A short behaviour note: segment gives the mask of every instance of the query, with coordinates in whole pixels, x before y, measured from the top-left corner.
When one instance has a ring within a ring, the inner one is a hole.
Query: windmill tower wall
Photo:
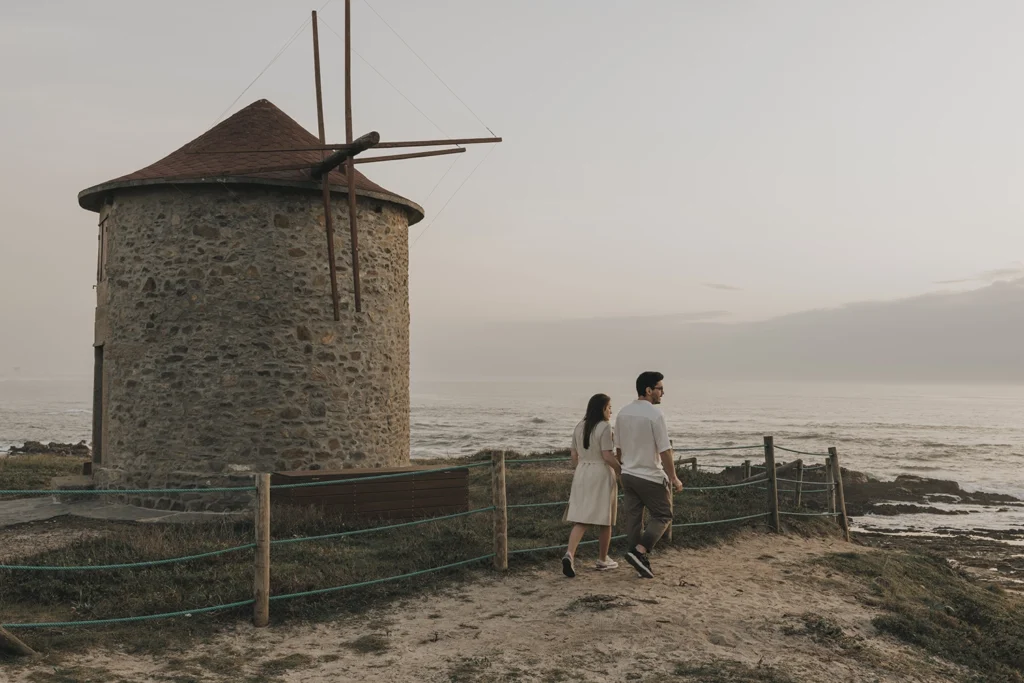
[[[103,350],[101,456],[95,468],[99,483],[127,488],[170,488],[200,485],[228,486],[251,480],[251,473],[277,470],[393,466],[409,463],[409,382],[408,209],[378,199],[358,199],[363,312],[353,311],[347,206],[342,193],[334,203],[335,245],[342,320],[333,321],[322,207],[317,193],[276,187],[208,185],[179,188],[165,186],[118,191],[101,211],[104,253],[98,290],[96,342]],[[188,507],[188,496],[145,501],[159,507]]]
[[[253,473],[302,469],[337,469],[397,466],[409,463],[409,323],[408,228],[423,217],[422,208],[356,174],[362,312],[355,312],[346,187],[342,174],[330,174],[340,320],[334,321],[321,189],[304,170],[244,171],[276,164],[315,164],[321,156],[316,152],[289,153],[277,158],[204,155],[201,150],[232,144],[242,149],[316,146],[318,140],[269,102],[259,101],[150,167],[79,193],[80,205],[100,214],[95,349],[93,469],[97,485],[123,489],[251,486]],[[250,495],[184,493],[135,497],[130,501],[160,509],[217,510],[250,503]],[[227,173],[210,173],[210,169],[241,169]]]

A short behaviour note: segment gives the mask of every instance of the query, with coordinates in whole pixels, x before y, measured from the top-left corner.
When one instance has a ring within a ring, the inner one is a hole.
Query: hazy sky
[[[410,252],[414,325],[481,317],[528,319],[728,311],[722,320],[745,320],[857,300],[898,298],[942,288],[972,287],[1024,270],[1024,2],[710,0],[618,3],[598,1],[368,0],[495,133],[505,137]],[[0,266],[1,376],[14,365],[89,372],[97,216],[77,207],[77,191],[150,164],[206,130],[309,16],[310,5],[282,0],[180,0],[169,2],[5,0],[0,7],[0,178],[4,212]],[[385,139],[488,134],[361,0],[353,1],[354,63],[355,134],[377,129]],[[413,240],[426,228],[488,150],[478,146],[464,155],[363,167],[375,181],[426,206],[427,219],[411,230]],[[309,26],[231,111],[264,97],[316,131]],[[343,76],[341,32],[344,2],[333,0],[321,12],[328,138],[343,139]],[[454,158],[452,170],[430,194]]]

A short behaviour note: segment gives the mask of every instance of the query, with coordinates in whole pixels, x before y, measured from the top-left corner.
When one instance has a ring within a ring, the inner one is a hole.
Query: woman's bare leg
[[[599,537],[599,559],[603,561],[607,561],[609,552],[612,533],[612,528],[610,525],[600,526]]]
[[[587,526],[588,525],[576,523],[570,533],[568,544],[568,553],[574,560],[575,558],[576,550],[586,530]]]

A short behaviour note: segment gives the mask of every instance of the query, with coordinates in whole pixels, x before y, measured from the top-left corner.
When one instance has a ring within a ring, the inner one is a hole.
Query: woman
[[[599,527],[599,558],[594,567],[598,570],[615,569],[619,565],[608,557],[610,542],[617,511],[617,491],[616,476],[622,471],[614,452],[611,424],[611,399],[605,394],[595,394],[589,401],[584,419],[574,429],[571,451],[571,459],[575,469],[568,506],[564,519],[574,523],[569,538],[567,551],[562,560],[563,572],[568,578],[576,577],[574,561],[577,548],[588,526]]]

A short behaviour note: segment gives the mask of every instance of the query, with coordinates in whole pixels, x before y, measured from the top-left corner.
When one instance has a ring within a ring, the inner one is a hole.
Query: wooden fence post
[[[270,474],[262,473],[257,475],[257,490],[255,516],[255,540],[256,544],[255,555],[254,597],[253,625],[257,627],[266,627],[269,623],[270,537]]]
[[[835,480],[832,471],[832,465],[831,456],[825,460],[825,473],[826,495],[826,499],[828,503],[829,512],[834,514],[836,511],[835,488]]]
[[[505,452],[496,450],[492,455],[492,498],[494,510],[493,518],[494,550],[493,565],[495,569],[504,571],[508,569],[507,507],[505,468]]]
[[[764,442],[765,461],[769,486],[770,525],[775,532],[781,532],[778,502],[778,489],[774,450],[773,436],[763,436]]]
[[[838,453],[836,447],[829,447],[829,452],[832,465],[832,469],[836,484],[835,488],[837,497],[837,504],[840,521],[846,541],[851,541],[849,523],[847,515],[841,470]]]
[[[1,627],[0,628],[0,651],[7,652],[20,656],[32,656],[37,654],[33,649]]]
[[[744,460],[742,467],[742,473],[743,479],[748,479],[751,475],[751,460]]]
[[[796,476],[797,480],[795,495],[795,504],[798,509],[801,505],[804,471],[804,467],[802,461],[798,461],[797,468],[797,472]]]

